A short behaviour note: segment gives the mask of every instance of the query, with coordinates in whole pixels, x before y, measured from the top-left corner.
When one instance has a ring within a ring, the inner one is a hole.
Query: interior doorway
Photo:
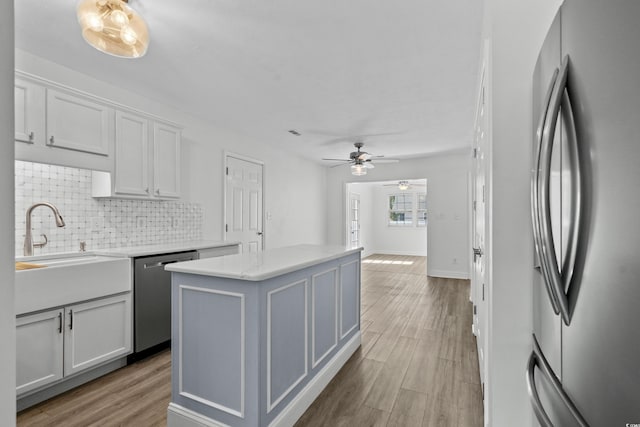
[[[346,183],[346,191],[344,221],[345,245],[349,247],[364,247],[363,258],[375,253],[391,255],[427,256],[428,211],[427,202],[427,179],[399,179],[397,180]]]

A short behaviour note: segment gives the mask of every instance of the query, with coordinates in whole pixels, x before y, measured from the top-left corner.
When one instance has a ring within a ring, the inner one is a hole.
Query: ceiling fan
[[[397,182],[399,183],[387,184],[383,184],[383,186],[387,186],[396,187],[400,190],[402,190],[402,191],[411,189],[415,187],[426,187],[426,185],[424,184],[411,183],[407,180],[401,180]]]
[[[351,152],[348,159],[340,159],[324,158],[321,160],[330,161],[336,161],[343,162],[342,164],[331,166],[334,167],[345,165],[351,165],[352,174],[358,176],[366,175],[368,169],[374,168],[373,159],[377,163],[395,163],[400,161],[396,159],[384,159],[383,155],[374,156],[367,152],[361,150],[364,145],[363,141],[354,143],[356,151]]]

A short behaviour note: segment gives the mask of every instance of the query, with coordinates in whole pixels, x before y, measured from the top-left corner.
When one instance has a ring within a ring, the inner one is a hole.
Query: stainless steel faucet
[[[34,204],[26,210],[26,231],[24,245],[24,256],[29,256],[33,255],[33,247],[41,247],[47,244],[47,235],[42,235],[45,239],[44,242],[40,242],[34,243],[32,238],[31,219],[32,211],[39,206],[44,206],[48,207],[53,211],[57,228],[58,227],[64,227],[65,223],[57,207],[50,203],[46,202],[40,202]]]

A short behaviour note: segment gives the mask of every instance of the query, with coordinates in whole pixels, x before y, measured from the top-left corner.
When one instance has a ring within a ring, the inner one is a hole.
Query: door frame
[[[230,157],[262,166],[262,196],[260,201],[262,205],[262,246],[261,250],[265,250],[267,237],[266,228],[265,196],[266,167],[264,161],[247,156],[224,150],[223,155],[222,184],[223,203],[222,204],[222,229],[223,241],[227,241],[227,232],[226,228],[227,220],[226,214],[227,210],[227,178],[228,158]]]

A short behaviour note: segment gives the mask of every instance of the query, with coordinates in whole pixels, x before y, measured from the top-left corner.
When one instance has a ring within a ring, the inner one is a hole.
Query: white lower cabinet
[[[63,325],[64,309],[58,309],[20,317],[16,319],[16,332],[17,364],[16,382],[18,395],[41,387],[63,378]]]
[[[17,394],[20,395],[66,377],[88,369],[130,353],[132,348],[132,339],[131,294],[127,293],[69,306],[62,308],[17,318]]]
[[[132,350],[131,294],[125,294],[75,305],[65,309],[67,325],[64,336],[65,355],[64,360],[64,376],[71,375],[128,353]]]

